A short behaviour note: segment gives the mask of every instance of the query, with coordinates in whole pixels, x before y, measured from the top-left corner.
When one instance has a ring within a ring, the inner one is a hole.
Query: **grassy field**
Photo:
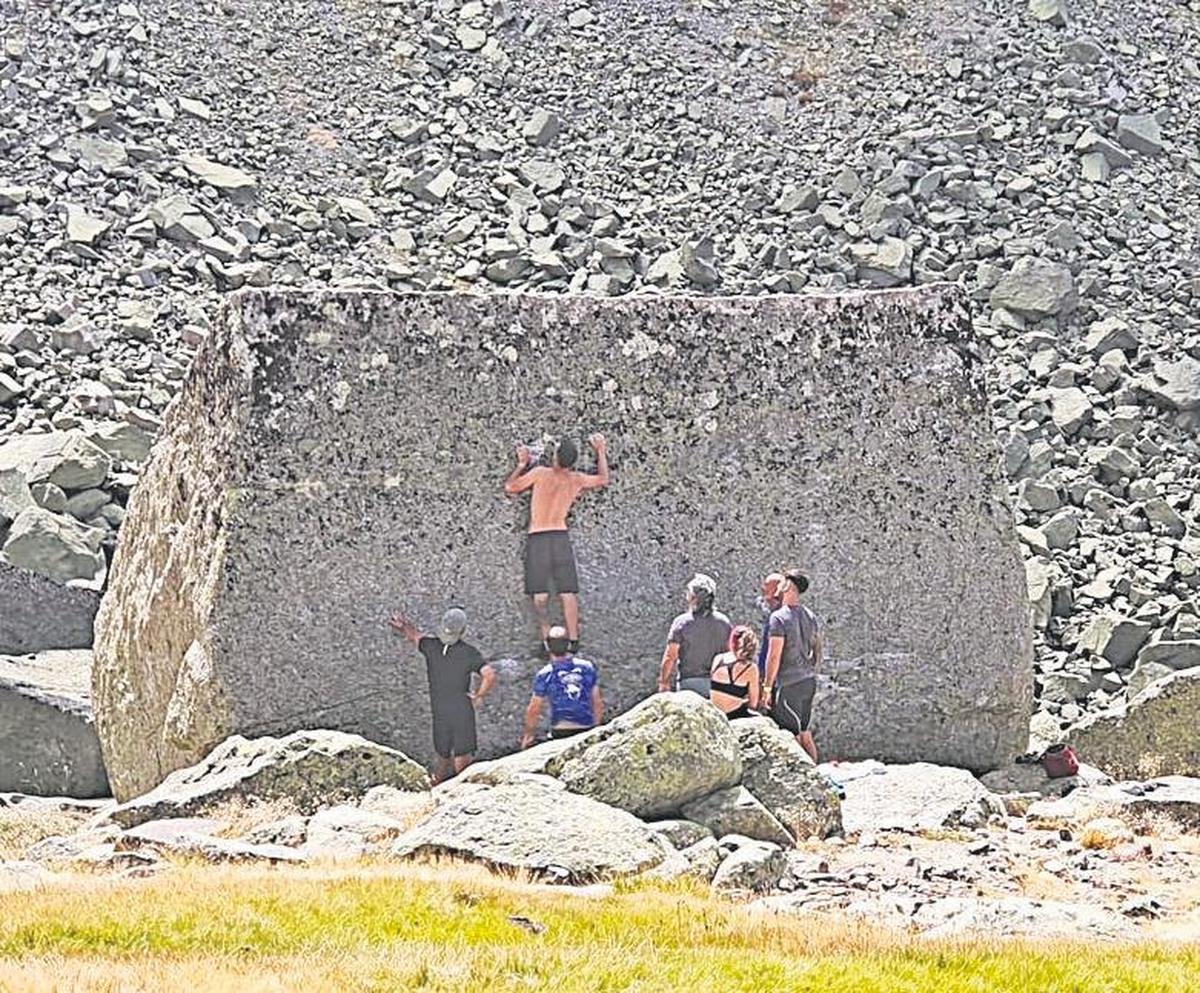
[[[1002,943],[939,943],[817,916],[785,917],[759,914],[682,887],[635,887],[570,892],[456,867],[269,870],[184,867],[159,879],[117,882],[88,878],[43,891],[0,895],[0,990],[212,991],[445,990],[599,993],[603,991],[778,991],[956,993],[1149,993],[1200,990],[1200,946],[1123,947]]]

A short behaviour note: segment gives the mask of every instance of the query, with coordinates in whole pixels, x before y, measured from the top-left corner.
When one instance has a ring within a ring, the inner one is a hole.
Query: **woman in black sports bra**
[[[751,627],[737,626],[731,633],[728,652],[716,656],[713,660],[710,675],[710,700],[731,719],[753,716],[752,711],[758,709],[760,702],[760,679],[757,661],[759,639]]]

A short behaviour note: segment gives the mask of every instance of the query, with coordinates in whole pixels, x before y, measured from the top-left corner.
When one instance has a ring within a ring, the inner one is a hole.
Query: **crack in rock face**
[[[995,767],[1024,749],[1031,704],[1031,645],[1025,577],[1006,505],[1004,472],[987,414],[983,374],[964,299],[952,286],[808,298],[595,298],[249,291],[232,298],[189,374],[131,501],[97,625],[94,705],[114,788],[120,798],[148,789],[228,733],[278,734],[313,725],[352,731],[421,759],[431,755],[428,691],[423,662],[387,626],[397,608],[429,626],[454,602],[468,611],[468,640],[501,665],[498,686],[479,715],[480,755],[513,749],[537,660],[521,584],[527,501],[502,492],[516,445],[538,438],[574,437],[591,472],[586,437],[599,430],[609,438],[612,485],[582,497],[569,520],[582,581],[583,655],[595,662],[613,714],[651,693],[667,629],[695,570],[716,577],[718,609],[758,628],[755,600],[763,574],[797,564],[813,579],[807,601],[825,623],[829,664],[823,672],[816,731],[826,755]]]

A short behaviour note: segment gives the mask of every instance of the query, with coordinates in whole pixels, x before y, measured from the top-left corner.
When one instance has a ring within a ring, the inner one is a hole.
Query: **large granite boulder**
[[[263,737],[250,740],[236,735],[226,740],[197,765],[175,771],[151,792],[115,807],[108,816],[112,821],[126,828],[152,820],[202,816],[223,802],[235,799],[258,802],[286,799],[301,813],[315,813],[319,808],[365,795],[373,786],[388,785],[415,792],[428,791],[429,783],[426,771],[403,754],[355,735],[326,730],[299,731],[283,738]]]
[[[110,790],[93,721],[90,697],[91,652],[86,650],[50,651],[19,657],[0,655],[0,792],[89,798],[107,796]]]
[[[568,789],[643,817],[660,817],[679,812],[685,804],[721,789],[737,784],[743,771],[737,739],[724,715],[708,701],[690,692],[654,695],[615,720],[577,739],[546,765],[547,773],[561,781]]]
[[[739,744],[743,767],[742,784],[771,811],[797,840],[840,833],[842,829],[840,803],[827,778],[819,772],[792,735],[765,718],[752,718],[732,722]]]
[[[582,499],[571,520],[582,580],[585,654],[597,663],[611,712],[620,713],[651,692],[666,630],[686,579],[701,566],[716,575],[722,609],[749,620],[765,564],[802,561],[812,576],[811,604],[825,621],[831,662],[823,679],[818,736],[826,755],[930,760],[984,769],[1004,763],[1024,748],[1032,699],[1032,653],[1023,574],[989,413],[982,361],[961,290],[936,286],[823,298],[630,298],[262,291],[234,296],[199,352],[131,498],[97,628],[95,691],[98,724],[117,795],[131,797],[204,754],[222,735],[256,728],[280,734],[312,723],[362,734],[424,760],[430,757],[428,693],[419,660],[386,626],[397,607],[430,623],[455,599],[470,603],[470,639],[501,665],[501,685],[480,716],[481,758],[513,748],[533,666],[523,662],[532,636],[522,597],[521,556],[528,502],[502,494],[514,444],[558,432],[608,434],[613,485]],[[761,513],[729,515],[730,507],[757,507]]]
[[[446,793],[431,816],[399,837],[392,851],[397,857],[452,856],[498,868],[525,870],[558,882],[580,882],[635,874],[661,864],[670,850],[648,826],[631,814],[566,790],[561,784],[544,776],[526,775],[522,780],[498,784],[462,783]]]
[[[1068,739],[1083,760],[1118,778],[1141,779],[1166,775],[1200,776],[1200,667],[1176,672],[1149,685],[1135,697],[1108,710],[1089,715],[1069,730]]]
[[[0,561],[0,654],[20,655],[47,649],[91,648],[93,639],[93,623],[100,601],[100,592],[71,587]]]

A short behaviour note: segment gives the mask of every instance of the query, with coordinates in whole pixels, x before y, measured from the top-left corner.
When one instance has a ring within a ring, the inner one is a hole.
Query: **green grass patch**
[[[557,993],[670,990],[959,993],[1176,993],[1200,988],[1200,946],[1034,944],[1011,942],[929,942],[914,936],[820,916],[774,916],[718,901],[691,887],[630,887],[582,895],[450,866],[424,870],[224,870],[185,868],[152,882],[104,882],[4,896],[0,922],[0,990],[39,989],[38,977],[59,976],[63,989],[154,989],[168,985],[195,993],[218,989],[477,990],[551,990]]]

